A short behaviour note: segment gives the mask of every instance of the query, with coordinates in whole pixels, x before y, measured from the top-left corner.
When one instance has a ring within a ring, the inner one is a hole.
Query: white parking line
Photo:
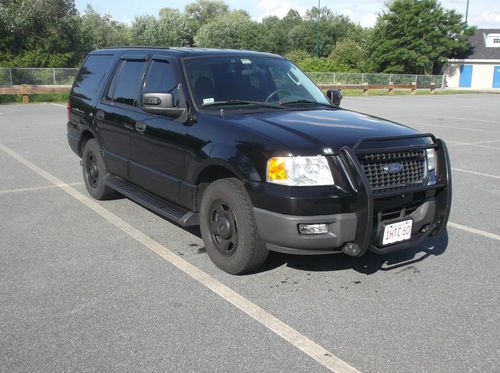
[[[485,144],[498,142],[499,140],[485,142],[481,142],[467,143],[448,140],[446,141],[447,143],[449,148],[460,146],[470,146],[494,150],[500,150],[500,147],[491,146],[485,145]]]
[[[448,222],[447,226],[450,227],[461,230],[471,233],[483,236],[491,239],[498,240],[500,241],[500,235],[495,234],[481,230],[473,228],[459,224],[452,222]]]
[[[424,117],[438,119],[442,120],[443,119],[457,120],[461,121],[474,122],[482,122],[487,123],[500,124],[500,121],[489,120],[473,118],[459,117],[439,116],[434,116],[424,115]]]
[[[54,103],[50,103],[50,105],[56,106],[64,108],[67,108],[67,106],[62,104]]]
[[[456,171],[476,175],[493,178],[498,179],[500,179],[500,176],[489,174],[484,173],[480,172],[472,171],[463,169],[455,168],[452,167],[452,171]]]
[[[418,125],[420,125],[424,127],[432,127],[443,128],[460,130],[467,131],[479,132],[488,133],[494,133],[498,135],[499,131],[480,129],[471,128],[467,128],[452,126],[439,125],[435,124],[422,123],[418,123]]]
[[[64,185],[49,185],[45,186],[32,187],[12,189],[0,190],[0,194],[19,193],[23,192],[40,191],[50,189],[54,189],[62,186]],[[82,185],[84,184],[81,182],[77,182],[73,183],[69,183],[65,185],[73,186]]]
[[[478,142],[474,142],[471,144],[477,145],[482,144],[486,144],[500,142],[500,139],[495,140],[483,141]]]
[[[103,217],[124,232],[201,284],[212,291],[291,344],[333,372],[359,372],[356,369],[323,347],[241,295],[185,260],[108,210],[51,174],[42,169],[4,145],[0,143],[0,149],[22,164],[64,191]]]
[[[500,142],[500,140],[479,141],[475,142],[460,142],[449,140],[446,141],[448,142],[463,145],[481,145],[493,143]]]

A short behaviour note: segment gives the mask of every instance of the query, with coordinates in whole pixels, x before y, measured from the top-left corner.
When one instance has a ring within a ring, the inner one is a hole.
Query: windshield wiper
[[[216,101],[202,104],[203,107],[216,106],[221,106],[242,105],[252,105],[262,107],[272,108],[279,109],[283,109],[285,108],[281,105],[277,105],[269,103],[254,101],[244,100],[233,99],[229,100],[221,101]]]
[[[303,104],[311,104],[323,106],[331,108],[335,108],[337,107],[330,104],[324,103],[306,99],[300,99],[300,100],[284,102],[280,103],[283,105]]]

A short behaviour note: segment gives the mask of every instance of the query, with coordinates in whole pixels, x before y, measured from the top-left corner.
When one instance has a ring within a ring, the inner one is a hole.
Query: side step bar
[[[105,184],[139,204],[140,204],[158,214],[183,226],[199,225],[199,214],[185,209],[165,200],[130,183],[117,176],[109,176],[105,178]]]

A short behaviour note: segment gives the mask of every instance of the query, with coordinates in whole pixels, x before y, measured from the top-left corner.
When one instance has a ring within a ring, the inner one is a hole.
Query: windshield
[[[241,105],[259,107],[270,107],[288,103],[301,103],[329,105],[329,103],[321,91],[307,76],[288,60],[278,58],[258,56],[233,57],[226,56],[222,57],[203,57],[186,60],[186,68],[189,81],[194,98],[198,107],[208,109],[227,104],[231,108],[241,108]],[[258,105],[263,103],[268,105]]]

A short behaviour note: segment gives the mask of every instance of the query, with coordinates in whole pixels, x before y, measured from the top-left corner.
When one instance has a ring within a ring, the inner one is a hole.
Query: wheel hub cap
[[[220,200],[216,200],[211,205],[209,209],[209,227],[211,239],[215,247],[223,254],[227,256],[232,255],[236,249],[238,241],[238,227],[234,213],[227,202]]]
[[[222,237],[222,238],[227,239],[232,236],[232,231],[231,226],[229,220],[225,217],[220,217],[216,222],[217,233]]]

